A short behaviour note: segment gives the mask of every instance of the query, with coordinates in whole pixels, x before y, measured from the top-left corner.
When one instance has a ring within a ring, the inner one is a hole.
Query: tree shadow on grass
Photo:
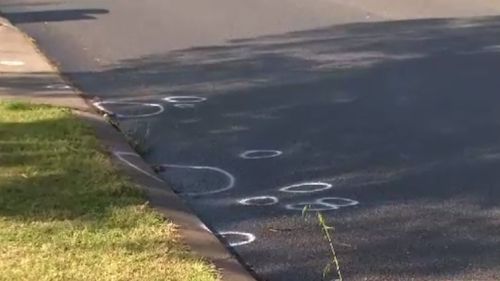
[[[48,114],[42,110],[29,113],[31,107],[37,108],[40,106],[28,106],[22,108],[10,109],[19,112],[28,111],[27,117],[35,120],[18,122],[0,122],[0,153],[1,157],[0,166],[2,170],[0,184],[0,216],[29,221],[45,221],[83,219],[95,219],[100,216],[104,219],[112,209],[134,205],[138,205],[144,202],[139,191],[132,185],[117,175],[109,160],[99,151],[99,147],[91,130],[83,125],[67,112],[62,114],[54,110],[55,118],[48,115],[46,119],[32,114]]]
[[[210,265],[188,251],[178,238],[174,226],[166,223],[162,217],[148,207],[143,192],[119,173],[96,139],[94,130],[85,124],[68,109],[18,103],[0,102],[0,237],[0,244],[7,261],[5,276],[34,276],[45,278],[54,272],[66,279],[90,278],[97,279],[103,274],[108,277],[156,280],[171,277],[177,280],[215,280],[215,274]],[[127,264],[131,272],[123,273],[115,264]],[[25,263],[18,267],[15,263]],[[110,264],[102,265],[103,260]]]

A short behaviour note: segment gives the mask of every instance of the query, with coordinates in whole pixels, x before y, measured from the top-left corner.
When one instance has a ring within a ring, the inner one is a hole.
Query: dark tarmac
[[[336,280],[335,273],[322,277],[323,268],[329,260],[328,247],[312,211],[321,210],[334,228],[334,244],[345,280],[416,280],[490,281],[500,279],[500,15],[500,4],[476,4],[470,15],[458,10],[429,14],[423,10],[414,18],[409,18],[407,10],[373,10],[368,1],[317,1],[307,7],[299,1],[289,0],[270,4],[266,1],[217,1],[211,4],[201,4],[194,1],[57,1],[53,3],[0,0],[0,10],[31,36],[77,87],[87,94],[101,98],[100,108],[115,114],[122,130],[132,137],[145,157],[197,213],[211,230],[223,236],[239,257],[263,280],[277,281]],[[303,217],[302,210],[307,204],[311,215]],[[443,0],[423,2],[445,5]]]

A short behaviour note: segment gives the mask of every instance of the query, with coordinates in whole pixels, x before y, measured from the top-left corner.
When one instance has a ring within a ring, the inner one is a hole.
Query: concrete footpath
[[[90,106],[83,94],[79,92],[60,76],[58,71],[36,47],[34,42],[5,19],[0,16],[0,100],[11,100],[26,101],[68,107],[72,109],[76,115],[94,128],[98,137],[119,169],[147,191],[151,205],[179,227],[179,231],[185,243],[197,254],[211,262],[219,269],[223,280],[248,281],[255,280],[252,276],[225,247],[220,241],[180,199],[167,185],[156,177],[150,177],[155,173],[132,149],[123,136]],[[125,160],[119,156],[124,154],[133,157],[129,157]]]

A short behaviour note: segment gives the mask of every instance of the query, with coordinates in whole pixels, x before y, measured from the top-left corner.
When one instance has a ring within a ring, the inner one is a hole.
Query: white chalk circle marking
[[[317,203],[322,204],[326,204],[333,205],[339,208],[345,207],[358,205],[359,203],[358,201],[346,198],[338,197],[324,197],[326,198],[321,198],[316,200]],[[336,202],[334,203],[330,202],[332,201]]]
[[[164,111],[164,107],[160,104],[152,103],[128,102],[124,101],[100,101],[98,102],[94,102],[93,105],[100,110],[106,113],[117,116],[117,117],[126,118],[143,118],[155,116],[160,114]],[[112,105],[127,105],[148,107],[152,108],[156,108],[156,111],[150,113],[138,114],[130,114],[132,115],[125,114],[121,114],[115,113],[105,108],[106,107],[102,106],[107,104]]]
[[[71,89],[72,87],[68,85],[64,84],[51,84],[53,85],[48,85],[44,87],[47,89],[51,89],[62,90]]]
[[[226,171],[217,167],[207,166],[180,165],[176,164],[162,164],[161,167],[173,168],[186,169],[203,170],[207,170],[217,172],[223,175],[228,179],[226,185],[221,188],[213,190],[200,192],[190,192],[182,193],[189,196],[208,195],[219,193],[232,189],[234,186],[236,181],[233,175]]]
[[[207,232],[212,233],[212,232],[203,222],[202,224],[201,222],[200,227]]]
[[[332,185],[328,183],[322,182],[305,182],[303,183],[295,184],[283,187],[279,189],[281,192],[294,193],[310,193],[323,191],[332,188]]]
[[[265,150],[249,150],[242,153],[238,156],[244,159],[258,159],[273,158],[279,156],[283,154],[282,151],[276,150],[267,150],[263,149]]]
[[[127,165],[146,175],[151,177],[156,180],[160,182],[164,182],[159,177],[139,167],[128,160],[123,156],[131,156],[135,157],[140,158],[140,156],[134,153],[128,152],[117,151],[112,153],[121,161]]]
[[[237,202],[240,204],[250,206],[267,206],[277,204],[279,201],[277,197],[271,196],[266,196],[268,195],[264,196],[259,196],[247,198],[242,199]]]
[[[284,207],[289,210],[303,211],[306,206],[308,211],[323,211],[336,210],[340,208],[358,205],[359,203],[358,201],[346,198],[336,197],[327,197],[323,198],[320,198],[313,201],[307,202],[303,202],[292,204],[288,204]],[[331,203],[328,201],[336,201],[336,203]]]
[[[300,202],[302,203],[288,204],[284,207],[289,210],[299,211],[303,211],[307,206],[307,211],[326,211],[339,209],[336,206],[328,204],[321,204],[314,202]]]
[[[16,60],[0,60],[0,65],[9,66],[22,66],[26,64],[22,61]]]
[[[172,106],[183,109],[188,108],[194,108],[195,106],[194,104],[184,103],[176,103]]]
[[[164,101],[171,103],[198,103],[206,101],[206,98],[197,96],[171,96],[163,98]]]
[[[226,231],[222,232],[218,232],[222,237],[228,241],[229,245],[229,246],[234,247],[245,245],[254,242],[256,238],[254,234],[249,233],[233,231]],[[231,242],[230,242],[228,238],[230,238],[227,236],[238,236],[242,238],[237,241]]]

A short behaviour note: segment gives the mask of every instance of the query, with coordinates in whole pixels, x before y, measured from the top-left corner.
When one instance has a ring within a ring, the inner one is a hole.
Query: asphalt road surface
[[[330,259],[329,248],[312,211],[321,209],[334,229],[333,238],[344,280],[430,280],[479,281],[500,280],[500,15],[500,1],[432,0],[306,0],[221,0],[205,1],[183,0],[113,0],[29,1],[0,0],[1,11],[34,38],[78,88],[105,101],[99,106],[115,113],[123,130],[134,138],[149,163],[161,166],[160,174],[192,207],[212,231],[219,233],[261,280],[279,281],[334,280],[338,277],[332,271],[323,277],[323,269]],[[309,206],[309,216],[302,217],[303,206]]]

